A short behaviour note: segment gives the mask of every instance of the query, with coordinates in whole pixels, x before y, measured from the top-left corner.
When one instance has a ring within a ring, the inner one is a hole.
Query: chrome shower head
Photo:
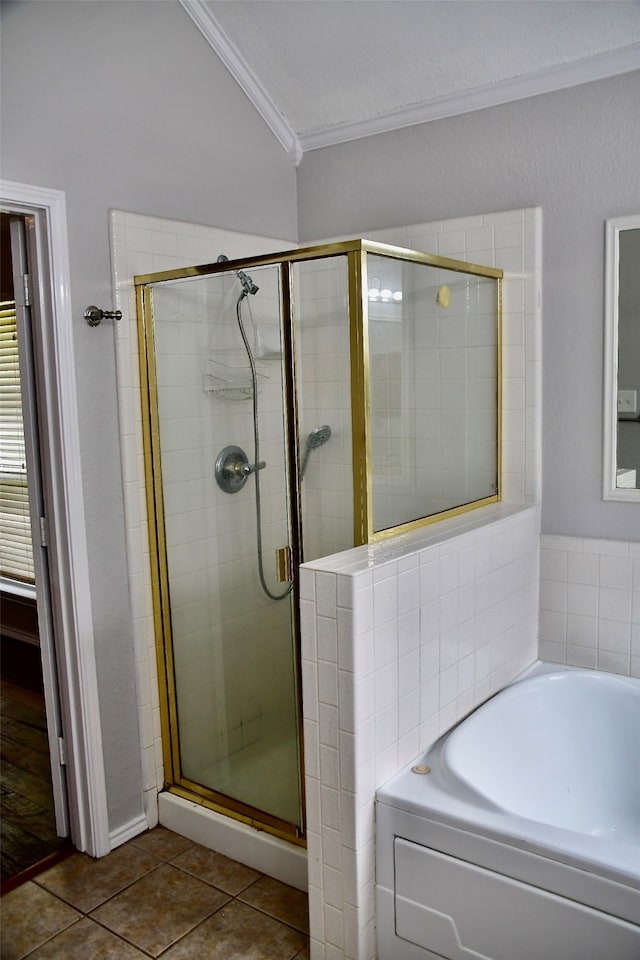
[[[325,424],[314,428],[307,436],[305,450],[300,473],[300,480],[304,475],[311,450],[315,449],[325,444],[331,438],[331,427]]]
[[[314,428],[309,434],[307,438],[306,444],[308,448],[314,449],[322,445],[328,441],[331,436],[331,427],[328,425],[323,425]]]

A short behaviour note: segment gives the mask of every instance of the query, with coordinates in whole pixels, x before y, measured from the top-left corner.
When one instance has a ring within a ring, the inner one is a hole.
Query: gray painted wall
[[[113,333],[110,323],[91,330],[81,316],[90,302],[108,309],[112,300],[108,224],[108,209],[114,208],[296,240],[296,168],[180,6],[174,2],[2,2],[2,178],[65,191],[69,233],[75,356],[78,382],[81,447],[101,713],[104,737],[110,827],[113,831],[141,813],[141,777],[134,692],[131,616],[127,580]]]
[[[640,539],[640,505],[601,501],[602,453],[604,224],[607,218],[640,212],[640,71],[624,76],[478,112],[306,153],[298,172],[298,209],[300,242],[331,235],[363,235],[374,229],[534,205],[542,206],[543,218],[543,530],[548,533],[604,538]]]
[[[299,204],[296,212],[296,172],[280,146],[176,2],[89,2],[5,0],[2,5],[2,177],[66,191],[83,472],[111,830],[119,828],[141,812],[141,783],[133,686],[131,620],[127,582],[113,335],[109,324],[90,330],[81,317],[89,302],[108,307],[112,302],[107,211],[115,208],[295,240],[298,214],[301,240],[450,217],[541,204],[545,215],[544,529],[548,532],[607,537],[640,537],[639,506],[600,502],[602,403],[603,221],[639,210],[640,73],[543,97],[307,154],[298,172]]]

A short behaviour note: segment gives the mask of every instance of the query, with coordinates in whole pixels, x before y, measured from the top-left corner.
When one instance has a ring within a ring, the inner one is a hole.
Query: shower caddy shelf
[[[217,399],[233,401],[251,400],[253,395],[253,388],[251,374],[246,362],[242,363],[233,362],[236,358],[236,351],[230,351],[227,356],[228,363],[213,357],[208,359],[204,375],[204,393]],[[268,379],[265,374],[257,373],[258,386],[261,380]],[[239,352],[237,359],[241,359]]]

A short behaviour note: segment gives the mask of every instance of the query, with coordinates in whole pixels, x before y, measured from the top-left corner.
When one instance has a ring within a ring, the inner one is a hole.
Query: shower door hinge
[[[66,759],[64,739],[62,737],[58,737],[57,739],[59,760],[59,764],[62,766],[66,765]]]
[[[276,550],[276,558],[277,576],[278,582],[289,582],[293,580],[293,566],[292,551],[290,546],[285,546]]]
[[[47,522],[45,517],[39,517],[40,535],[40,543],[41,547],[48,547],[48,537]]]

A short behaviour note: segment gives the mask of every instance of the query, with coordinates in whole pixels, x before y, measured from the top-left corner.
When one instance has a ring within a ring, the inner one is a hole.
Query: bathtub
[[[640,680],[595,672],[538,666],[484,704],[376,793],[376,870],[379,960],[640,960]]]

